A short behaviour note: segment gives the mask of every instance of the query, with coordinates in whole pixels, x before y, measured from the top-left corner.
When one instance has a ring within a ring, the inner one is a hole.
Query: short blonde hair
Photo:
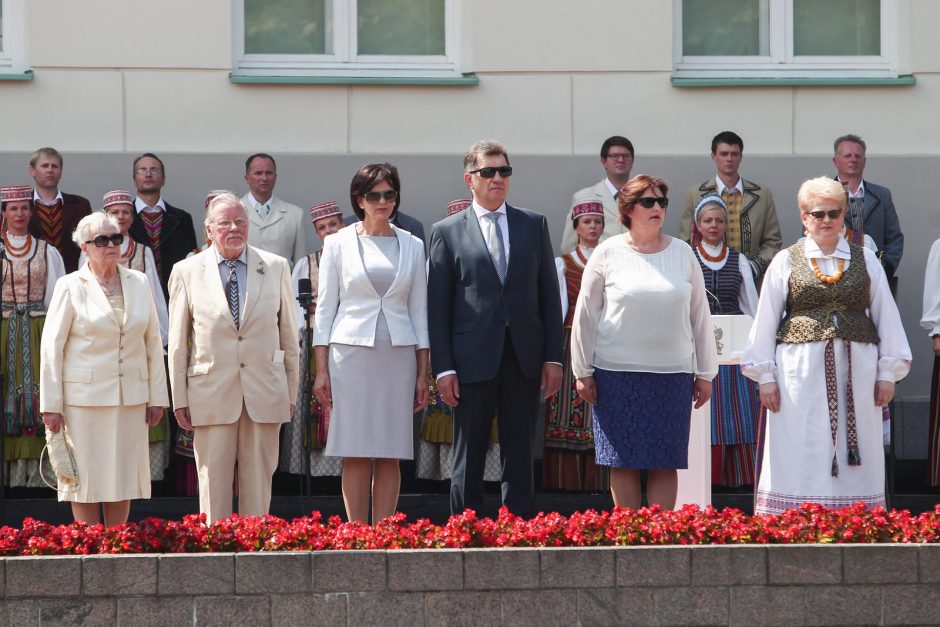
[[[803,212],[811,211],[816,206],[822,202],[829,201],[845,210],[847,206],[846,191],[840,182],[832,178],[823,176],[811,179],[804,182],[800,187],[797,198],[799,209]]]
[[[215,210],[227,206],[235,206],[243,210],[247,218],[247,210],[242,202],[232,193],[227,192],[214,197],[209,203],[207,207],[204,221],[204,225],[207,226],[212,222],[212,217]]]
[[[88,215],[81,219],[72,234],[72,240],[79,248],[85,242],[98,234],[106,224],[111,226],[119,233],[120,229],[115,218],[103,211],[97,211]]]

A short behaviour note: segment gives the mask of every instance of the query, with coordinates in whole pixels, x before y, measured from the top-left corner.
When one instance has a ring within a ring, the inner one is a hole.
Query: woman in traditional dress
[[[847,242],[841,233],[847,204],[841,184],[823,176],[803,182],[797,198],[807,238],[776,255],[765,274],[756,316],[741,363],[742,373],[760,384],[760,399],[767,411],[762,422],[755,514],[777,514],[810,501],[835,509],[861,501],[870,507],[885,506],[884,458],[882,444],[882,407],[893,399],[896,382],[908,374],[912,355],[884,272],[874,252]]]
[[[395,513],[400,487],[399,459],[413,459],[413,414],[424,409],[428,399],[428,368],[427,287],[423,241],[390,223],[400,205],[400,181],[397,169],[388,163],[364,165],[353,178],[349,189],[352,208],[361,221],[348,226],[326,239],[320,261],[314,343],[316,352],[315,394],[331,413],[325,454],[345,458],[341,482],[348,520],[368,522],[371,495],[373,524]]]
[[[39,411],[40,339],[46,315],[56,281],[65,274],[63,259],[57,249],[27,232],[32,210],[33,189],[27,185],[0,188],[0,205],[5,228],[2,234],[3,251],[2,272],[2,322],[0,326],[0,366],[4,375],[4,385],[1,391],[4,426],[4,462],[8,463],[6,477],[8,486],[39,487],[43,485],[39,472],[39,458],[45,444]]]
[[[578,242],[574,250],[555,259],[565,330],[564,340],[565,350],[563,382],[558,392],[548,399],[546,410],[545,445],[542,469],[542,483],[544,487],[577,491],[601,491],[609,489],[609,474],[606,468],[595,463],[592,406],[579,396],[571,369],[570,341],[572,321],[585,267],[604,230],[604,208],[600,197],[590,197],[576,202],[569,213]]]
[[[720,365],[718,374],[712,382],[711,414],[712,462],[712,483],[725,486],[739,486],[753,483],[756,431],[760,402],[756,384],[743,376],[738,365]],[[702,270],[712,315],[755,315],[758,297],[751,267],[746,257],[727,246],[724,237],[727,225],[728,207],[718,194],[708,194],[702,197],[694,209],[692,235],[693,248]]]
[[[931,384],[930,417],[928,452],[928,485],[935,487],[940,486],[940,238],[932,244],[927,263],[923,299],[923,314],[920,325],[928,331],[935,356]]]
[[[71,501],[74,520],[96,525],[100,520],[99,505],[103,505],[105,524],[109,526],[127,521],[131,499],[149,498],[151,492],[147,429],[160,421],[169,402],[158,319],[150,285],[145,275],[120,265],[120,246],[124,239],[112,217],[98,211],[80,220],[72,238],[87,256],[88,264],[57,282],[41,339],[41,410],[46,428],[56,433],[65,425],[73,441],[79,484],[74,491],[59,490],[59,501]]]
[[[291,421],[285,425],[282,435],[282,444],[280,450],[280,470],[294,474],[302,474],[304,470],[304,454],[308,455],[308,471],[311,476],[339,476],[342,472],[342,459],[324,455],[328,432],[329,414],[324,405],[317,400],[312,389],[305,390],[301,388],[296,405],[297,409]],[[327,236],[337,232],[343,227],[342,213],[336,201],[329,201],[310,208],[308,211],[318,237],[323,243]],[[320,257],[322,249],[303,257],[295,264],[292,274],[292,280],[295,296],[299,295],[299,284],[301,279],[309,279],[314,303],[310,306],[311,325],[312,329],[315,315]],[[298,301],[297,316],[301,346],[304,342],[306,314]],[[311,384],[316,374],[315,352],[310,350],[310,359],[306,367],[312,370],[310,377]],[[303,425],[305,404],[309,420],[307,424]],[[302,363],[301,386],[305,383]]]
[[[598,245],[585,268],[572,325],[571,341],[572,369],[581,398],[594,405],[594,435],[597,464],[610,466],[611,491],[615,505],[637,509],[641,502],[640,469],[649,469],[647,494],[649,503],[672,509],[677,496],[679,468],[687,468],[691,410],[705,405],[711,394],[711,380],[718,371],[715,341],[702,273],[694,254],[685,242],[661,233],[668,203],[666,182],[643,174],[626,182],[618,197],[621,221],[628,230],[623,235],[612,237]]]
[[[120,247],[119,262],[122,266],[145,274],[149,282],[159,322],[162,345],[166,351],[168,324],[168,314],[166,302],[152,252],[149,246],[136,242],[129,234],[136,210],[134,204],[133,196],[126,190],[113,190],[104,195],[102,210],[113,218],[124,239]],[[162,481],[168,464],[170,448],[168,420],[163,420],[151,427],[148,432],[151,481]],[[80,257],[80,268],[88,261],[83,251]]]
[[[450,480],[453,469],[453,408],[444,401],[439,392],[436,380],[433,376],[429,376],[429,403],[423,417],[416,455],[416,478],[434,480]],[[484,481],[500,481],[502,474],[496,419],[494,418],[490,439],[484,463]],[[449,202],[446,209],[446,216],[455,215],[471,206],[472,198],[458,198]]]

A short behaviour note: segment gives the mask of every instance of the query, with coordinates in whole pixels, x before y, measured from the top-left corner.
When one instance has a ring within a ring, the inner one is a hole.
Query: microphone
[[[312,287],[311,280],[308,278],[301,278],[298,282],[298,294],[296,299],[304,311],[308,311],[313,302]]]

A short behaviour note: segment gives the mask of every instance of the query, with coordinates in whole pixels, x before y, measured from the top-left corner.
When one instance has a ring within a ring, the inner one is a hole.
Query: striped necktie
[[[228,267],[229,271],[228,284],[228,301],[232,317],[237,329],[240,325],[239,314],[239,287],[236,269],[238,260],[223,260],[224,264]]]

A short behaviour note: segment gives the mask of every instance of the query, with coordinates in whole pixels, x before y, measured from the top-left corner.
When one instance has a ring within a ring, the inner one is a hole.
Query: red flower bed
[[[68,555],[122,553],[156,553],[427,548],[616,546],[640,545],[860,543],[940,543],[940,504],[932,512],[914,516],[907,510],[866,509],[862,503],[834,511],[810,504],[777,516],[747,516],[739,510],[686,506],[677,511],[663,511],[656,507],[633,510],[616,508],[610,512],[587,511],[566,517],[556,513],[541,514],[527,521],[502,509],[496,519],[478,518],[472,510],[451,518],[446,525],[435,525],[425,518],[410,522],[399,513],[373,526],[342,522],[336,515],[324,521],[319,512],[289,521],[273,517],[231,517],[206,526],[203,514],[186,516],[181,522],[153,518],[111,527],[78,523],[56,526],[26,518],[21,529],[0,527],[0,555]]]

